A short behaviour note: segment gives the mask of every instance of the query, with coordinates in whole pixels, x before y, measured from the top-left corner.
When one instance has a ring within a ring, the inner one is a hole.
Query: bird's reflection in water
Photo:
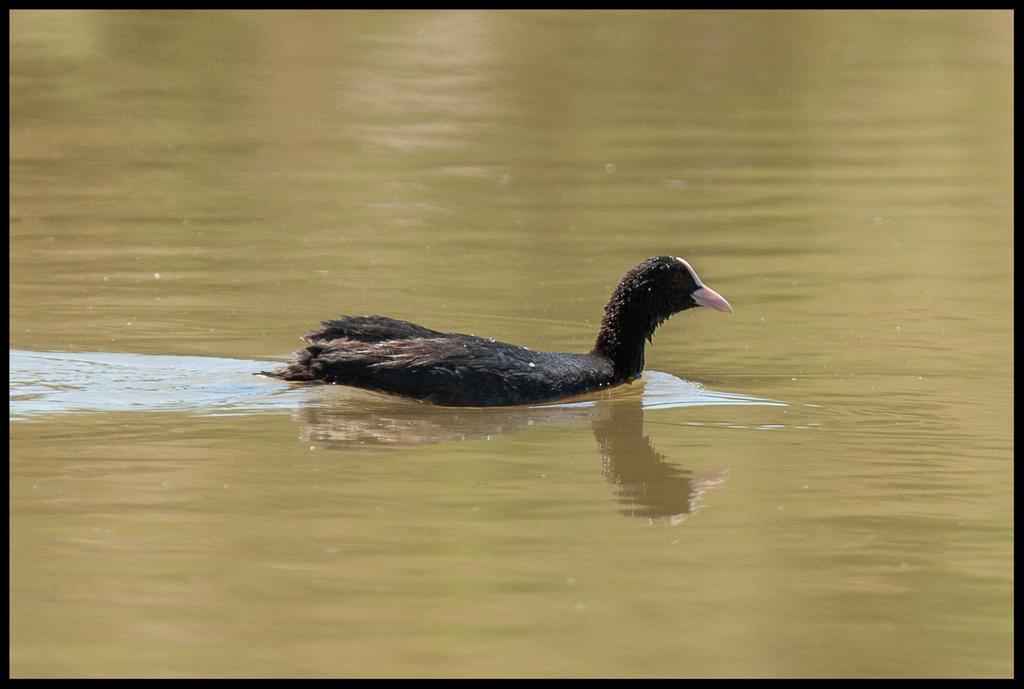
[[[320,449],[346,449],[481,439],[514,432],[529,426],[589,424],[596,439],[604,476],[615,486],[621,514],[649,518],[668,518],[675,524],[700,508],[701,498],[706,491],[725,482],[727,472],[696,473],[669,463],[665,456],[654,450],[648,437],[643,434],[643,381],[636,384],[590,397],[583,403],[529,407],[469,408],[440,407],[401,400],[385,395],[327,387],[320,398],[298,410],[301,439]]]
[[[605,406],[605,413],[593,414],[591,425],[601,456],[604,476],[617,488],[621,514],[653,518],[668,517],[675,523],[700,509],[702,495],[709,489],[724,483],[728,471],[694,473],[667,462],[665,456],[654,449],[648,437],[643,434],[643,409],[640,403],[609,401]]]

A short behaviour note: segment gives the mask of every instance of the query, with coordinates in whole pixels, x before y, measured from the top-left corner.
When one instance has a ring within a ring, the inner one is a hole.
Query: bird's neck
[[[592,353],[609,359],[613,364],[616,378],[622,380],[636,377],[642,372],[644,365],[645,340],[649,341],[661,320],[652,316],[644,309],[630,308],[630,304],[613,298],[606,308],[601,327]]]

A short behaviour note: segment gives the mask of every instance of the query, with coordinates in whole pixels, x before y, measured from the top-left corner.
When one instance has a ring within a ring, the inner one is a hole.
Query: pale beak
[[[733,309],[727,300],[715,291],[705,286],[704,285],[691,293],[691,297],[696,304],[719,311],[729,313],[733,313]]]

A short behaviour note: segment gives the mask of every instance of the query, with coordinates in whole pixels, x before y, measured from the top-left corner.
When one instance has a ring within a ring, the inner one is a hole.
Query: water
[[[11,16],[10,400],[11,674],[15,676],[1003,676],[1013,675],[1012,14],[1004,12],[656,13],[461,12],[311,13],[14,12]],[[296,386],[249,375],[300,345],[296,336],[338,313],[379,313],[552,351],[589,350],[609,291],[628,268],[654,254],[681,255],[737,309],[733,316],[699,310],[670,319],[648,349],[645,380],[579,401],[512,409],[447,410],[338,386]]]
[[[166,411],[185,410],[198,414],[230,414],[315,406],[335,409],[343,406],[360,413],[373,401],[421,415],[457,415],[458,411],[396,396],[343,386],[303,385],[286,386],[256,373],[275,367],[275,362],[193,357],[95,353],[35,352],[10,350],[10,419],[27,420],[59,414],[128,411]],[[723,405],[787,406],[784,402],[719,391],[657,371],[648,371],[638,380],[606,391],[536,405],[497,410],[503,419],[522,410],[587,409],[609,399],[630,398],[641,409],[664,409]],[[477,409],[468,413],[480,415],[486,410]]]

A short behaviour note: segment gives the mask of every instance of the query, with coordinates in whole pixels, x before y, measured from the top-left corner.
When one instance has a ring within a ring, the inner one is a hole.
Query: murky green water
[[[10,673],[15,676],[593,676],[1008,676],[1013,674],[1012,15],[1006,12],[916,13],[16,13],[11,14],[10,245],[11,453]],[[548,350],[588,350],[612,286],[637,261],[659,253],[685,256],[737,313],[686,312],[663,326],[648,353],[649,380],[576,407],[446,411],[329,386],[302,390],[244,375],[245,363],[285,357],[305,329],[340,313],[381,313]],[[46,351],[118,353],[108,359],[31,355]],[[783,401],[785,406],[713,403],[729,397]],[[189,365],[140,354],[205,357]]]

